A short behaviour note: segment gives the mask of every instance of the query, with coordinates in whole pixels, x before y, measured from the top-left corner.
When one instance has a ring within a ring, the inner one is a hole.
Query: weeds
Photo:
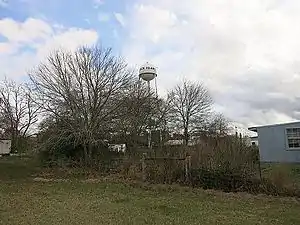
[[[127,179],[136,180],[142,180],[145,176],[147,182],[154,183],[169,184],[176,183],[182,185],[189,185],[195,187],[201,187],[205,189],[213,189],[222,190],[226,192],[235,192],[264,193],[269,195],[300,196],[299,187],[296,183],[292,181],[292,173],[297,173],[286,167],[274,167],[273,171],[264,170],[265,178],[260,179],[258,149],[252,146],[247,146],[241,139],[233,137],[211,138],[206,137],[202,139],[201,143],[195,146],[182,146],[172,147],[166,146],[160,149],[155,149],[151,151],[147,150],[147,156],[155,159],[146,161],[146,169],[142,171],[141,157],[143,153],[142,151],[137,151],[132,154],[123,156],[119,155],[112,155],[108,156],[96,155],[88,169],[84,163],[76,160],[62,158],[53,162],[51,166],[68,169],[73,167],[72,172],[76,171],[77,176],[84,176],[93,177],[93,174],[118,174]],[[186,161],[168,160],[168,158],[184,158],[191,155],[191,166],[187,180],[185,167]],[[84,171],[81,175],[78,171]]]

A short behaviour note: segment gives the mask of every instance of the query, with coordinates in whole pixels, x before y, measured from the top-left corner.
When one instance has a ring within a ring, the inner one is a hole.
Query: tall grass
[[[232,137],[226,137],[222,138],[208,138],[202,139],[202,143],[194,146],[189,146],[165,147],[156,152],[156,156],[173,157],[183,158],[187,156],[191,156],[192,162],[191,161],[192,169],[203,169],[211,171],[221,171],[230,174],[240,175],[246,178],[260,175],[259,174],[258,157],[258,149],[256,148],[247,146],[241,139]],[[158,171],[166,173],[166,177],[169,177],[170,172],[167,170],[176,170],[183,169],[184,167],[182,162],[175,163],[169,160],[165,161],[153,161],[149,166]],[[164,167],[164,169],[157,169],[160,165]],[[153,157],[154,153],[148,155]],[[171,164],[167,166],[163,164]]]
[[[200,143],[194,146],[165,146],[151,150],[147,149],[139,149],[124,155],[116,154],[96,154],[90,168],[100,174],[117,174],[129,179],[141,180],[146,178],[147,182],[158,183],[174,183],[212,189],[218,189],[229,192],[244,191],[254,193],[264,193],[274,195],[300,196],[299,186],[295,185],[291,180],[284,168],[279,168],[270,172],[264,178],[260,177],[259,153],[257,147],[251,146],[247,146],[242,139],[235,137],[228,136],[226,137],[203,137]],[[62,159],[61,164],[57,161],[55,166],[79,168],[86,169],[84,163],[80,163],[80,160],[70,161]],[[186,158],[188,155],[191,159],[191,168],[189,168],[189,175],[187,178],[185,167],[187,162],[183,160],[174,160],[174,158]],[[146,157],[155,158],[152,160],[145,160],[146,168],[142,169],[142,159],[143,153],[146,153]],[[266,169],[263,174],[266,175]]]
[[[222,171],[225,173],[239,175],[246,178],[255,176],[259,174],[258,149],[252,146],[247,146],[242,139],[234,137],[224,137],[220,138],[204,138],[203,143],[198,145],[188,153],[192,156],[192,163],[193,169],[201,168],[212,171]]]
[[[159,183],[174,183],[187,184],[192,186],[213,189],[219,189],[228,192],[246,191],[252,193],[263,193],[273,195],[296,196],[300,196],[300,189],[291,182],[287,177],[284,170],[274,171],[272,175],[264,178],[260,177],[259,153],[257,147],[253,146],[247,146],[242,139],[234,137],[211,138],[207,137],[202,139],[201,143],[195,146],[164,147],[156,156],[181,157],[191,156],[192,161],[191,164],[189,180],[186,183],[184,161],[168,160],[157,160],[147,161],[146,173],[147,181]],[[147,155],[153,155],[153,153]]]

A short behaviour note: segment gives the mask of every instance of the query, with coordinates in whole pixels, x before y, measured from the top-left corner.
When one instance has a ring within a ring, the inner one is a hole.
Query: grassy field
[[[237,224],[270,224],[274,225],[279,224],[300,225],[300,203],[294,198],[282,198],[263,196],[254,196],[246,194],[227,194],[220,192],[171,186],[155,185],[148,186],[142,185],[108,181],[91,182],[76,180],[61,182],[39,182],[32,180],[40,170],[29,160],[0,159],[0,224],[6,225],[13,224],[86,224],[159,224]]]

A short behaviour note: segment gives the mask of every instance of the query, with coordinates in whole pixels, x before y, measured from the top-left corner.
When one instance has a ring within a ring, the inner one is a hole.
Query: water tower
[[[151,64],[147,62],[147,63],[141,66],[139,70],[139,79],[141,79],[147,82],[148,84],[148,90],[150,94],[151,89],[150,82],[153,80],[155,80],[155,85],[156,97],[158,97],[157,88],[157,84],[156,79],[157,75],[157,71],[154,65]],[[152,132],[152,128],[150,127],[148,131],[148,146],[151,150],[152,146],[151,141]],[[148,100],[150,101],[150,99]],[[150,104],[150,102],[148,103]]]
[[[157,82],[156,84],[157,71],[155,67],[151,64],[147,62],[147,63],[141,66],[139,70],[139,79],[141,79],[147,82],[148,83],[149,93],[150,91],[150,82],[153,80],[155,80],[155,86],[156,96],[157,94]]]

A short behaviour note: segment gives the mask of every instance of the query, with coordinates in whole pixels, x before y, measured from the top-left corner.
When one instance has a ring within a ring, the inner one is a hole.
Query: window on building
[[[300,149],[300,128],[288,128],[286,129],[287,139],[287,144],[289,149]]]

